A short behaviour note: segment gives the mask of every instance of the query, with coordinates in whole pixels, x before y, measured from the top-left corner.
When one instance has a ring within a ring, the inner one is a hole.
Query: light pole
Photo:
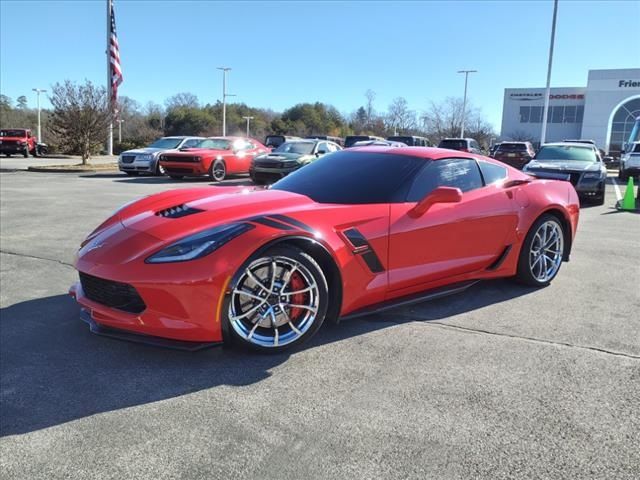
[[[467,89],[468,77],[469,73],[476,73],[476,70],[461,70],[456,73],[465,73],[465,82],[463,102],[462,118],[461,125],[461,133],[459,137],[464,138],[465,119],[466,115],[466,109]]]
[[[557,14],[558,0],[554,0],[554,8],[553,12],[551,36],[549,53],[547,79],[544,103],[543,111],[542,126],[540,145],[544,144],[546,140],[546,134],[548,113],[550,92],[550,83],[552,66],[552,62],[554,46],[556,22]]]
[[[246,124],[246,137],[249,138],[250,134],[250,121],[254,119],[254,117],[252,116],[243,116],[247,123]]]
[[[118,142],[121,143],[122,141],[122,123],[125,121],[122,119],[117,119],[118,125]]]
[[[236,96],[234,95],[226,93],[226,73],[232,69],[229,67],[216,67],[223,72],[223,114],[222,137],[226,136],[226,98],[232,96]]]
[[[37,103],[38,119],[38,123],[37,136],[38,142],[42,143],[41,130],[41,117],[40,98],[40,94],[48,91],[45,89],[33,88],[32,90],[37,93]]]

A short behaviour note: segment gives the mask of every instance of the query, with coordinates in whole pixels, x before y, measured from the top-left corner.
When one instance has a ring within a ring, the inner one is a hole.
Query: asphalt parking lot
[[[282,479],[321,478],[563,478],[639,479],[640,473],[640,214],[615,211],[616,194],[609,185],[605,206],[583,208],[572,258],[549,288],[534,290],[503,280],[478,284],[461,295],[326,327],[300,350],[278,355],[256,355],[221,347],[187,354],[93,336],[78,318],[79,309],[65,293],[77,276],[70,263],[82,238],[121,204],[137,197],[171,188],[208,185],[209,181],[176,182],[163,178],[15,172],[0,174],[1,203],[0,382],[0,477],[16,479],[94,478],[98,479],[241,478]],[[243,178],[228,183],[249,183]]]

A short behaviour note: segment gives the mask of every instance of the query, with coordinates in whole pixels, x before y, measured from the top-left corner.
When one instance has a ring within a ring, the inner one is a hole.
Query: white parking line
[[[613,177],[611,178],[614,186],[615,192],[617,199],[617,201],[621,201],[622,199],[622,195],[619,186],[616,181]]]

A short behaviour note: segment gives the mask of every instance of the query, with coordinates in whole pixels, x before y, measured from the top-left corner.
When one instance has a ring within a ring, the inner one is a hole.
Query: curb
[[[117,172],[117,169],[97,169],[93,168],[85,169],[57,168],[45,167],[47,166],[39,167],[35,167],[31,166],[27,168],[27,171],[41,173],[76,173],[80,174],[89,173],[97,173],[102,172],[104,173]]]

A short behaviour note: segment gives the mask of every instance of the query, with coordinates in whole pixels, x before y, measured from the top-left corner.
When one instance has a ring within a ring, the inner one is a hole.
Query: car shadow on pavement
[[[0,419],[0,436],[27,433],[92,415],[176,397],[221,385],[241,386],[255,383],[272,376],[270,369],[286,361],[296,350],[285,353],[266,355],[250,353],[237,348],[217,347],[194,353],[165,349],[111,339],[91,334],[86,324],[80,321],[78,305],[67,294],[25,301],[0,310],[0,397],[2,412]],[[464,313],[528,293],[532,290],[500,280],[478,285],[457,296],[342,322],[338,325],[325,325],[314,338],[299,349],[309,349],[408,322],[437,320]]]

